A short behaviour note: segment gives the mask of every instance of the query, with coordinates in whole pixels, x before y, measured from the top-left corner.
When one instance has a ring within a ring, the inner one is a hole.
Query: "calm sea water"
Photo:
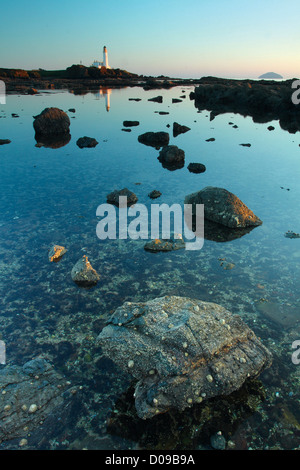
[[[300,232],[299,202],[300,198],[300,138],[281,129],[279,123],[255,124],[251,118],[232,114],[219,115],[211,121],[209,111],[198,112],[189,97],[192,87],[145,91],[140,88],[115,89],[78,95],[68,92],[43,92],[35,96],[8,95],[6,105],[0,105],[0,138],[8,138],[12,143],[0,147],[0,289],[0,331],[7,350],[7,365],[23,365],[26,361],[39,356],[46,358],[56,370],[82,390],[71,421],[56,427],[41,446],[50,449],[140,449],[210,449],[210,436],[220,430],[234,449],[295,448],[300,444],[299,366],[292,362],[292,343],[300,338],[300,239],[290,239],[283,236],[287,231]],[[170,413],[147,422],[138,419],[134,412],[130,378],[104,357],[96,343],[97,336],[113,311],[125,301],[147,300],[168,294],[186,296],[218,303],[241,316],[274,355],[273,366],[259,377],[258,381],[232,400],[221,397],[182,413]],[[263,224],[244,236],[227,242],[206,239],[202,250],[152,254],[144,252],[144,240],[99,240],[96,234],[97,208],[111,191],[126,187],[137,195],[140,202],[150,208],[149,192],[156,188],[163,194],[155,203],[183,204],[185,196],[206,186],[219,186],[233,192],[262,219]],[[77,112],[71,114],[71,140],[67,145],[56,149],[35,146],[33,116],[51,106],[66,110],[74,107]],[[170,142],[185,151],[185,167],[174,171],[165,170],[157,159],[158,151],[138,142],[138,135],[148,131],[166,131],[170,133]],[[85,253],[102,278],[97,286],[88,290],[77,287],[71,279],[71,269]],[[59,263],[48,263],[48,249],[53,244],[64,245],[68,251]],[[79,149],[75,141],[84,135],[96,138],[100,144],[91,149]],[[206,164],[206,173],[191,174],[186,168],[191,161]],[[188,126],[191,130],[174,138],[172,134],[173,121]],[[128,132],[122,132],[123,120],[138,120],[141,124]],[[163,104],[147,101],[156,95],[163,95]],[[184,97],[180,103],[172,103],[172,98]],[[268,125],[274,125],[275,131],[268,131]],[[242,147],[241,143],[250,143],[252,147]],[[111,109],[106,109],[108,95]],[[161,116],[159,110],[170,113]]]

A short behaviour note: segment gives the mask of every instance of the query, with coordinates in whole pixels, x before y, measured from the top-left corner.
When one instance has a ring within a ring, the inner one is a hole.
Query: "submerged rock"
[[[53,369],[52,365],[42,358],[35,358],[22,366],[12,365],[7,365],[0,370],[0,390],[2,390],[0,397],[0,442],[6,441],[18,438],[27,438],[29,443],[43,441],[47,435],[57,433],[60,419],[66,427],[66,423],[71,414],[72,410],[71,406],[75,398],[74,392],[76,391],[75,387],[71,387],[69,382],[61,375]]]
[[[161,192],[157,190],[155,190],[151,191],[148,195],[148,197],[152,198],[150,199],[155,199],[161,196],[162,193]]]
[[[100,277],[96,270],[93,268],[86,255],[82,255],[84,256],[76,263],[72,269],[71,274],[72,280],[78,285],[82,287],[91,287],[96,285],[100,278]]]
[[[136,203],[138,200],[137,196],[131,191],[126,188],[125,188],[121,190],[116,190],[111,193],[107,195],[107,203],[109,203],[114,205],[118,207],[122,207],[124,206],[120,206],[119,197],[126,197],[127,199],[127,206],[130,206]]]
[[[65,247],[57,245],[54,245],[49,251],[49,255],[48,255],[50,263],[51,262],[58,262],[67,251]]]
[[[181,410],[214,396],[227,395],[240,388],[247,378],[258,376],[265,368],[270,366],[272,361],[271,354],[239,316],[233,315],[220,305],[184,297],[167,296],[144,302],[134,303],[126,302],[116,310],[98,337],[103,352],[121,368],[134,376],[137,381],[135,388],[135,404],[139,418],[147,419],[173,408]]]
[[[155,239],[148,242],[144,245],[144,249],[147,251],[154,252],[162,252],[173,251],[185,248],[185,243],[182,237],[176,238],[174,237],[176,236],[171,236],[170,238],[166,239]]]
[[[169,134],[166,132],[160,131],[162,132],[147,132],[138,136],[138,141],[143,144],[157,148],[159,148],[165,146],[169,144]]]
[[[216,187],[207,187],[192,194],[186,196],[184,203],[193,205],[193,211],[194,213],[196,204],[204,204],[204,217],[209,220],[233,228],[242,228],[250,226],[257,226],[262,224],[262,221],[235,195],[225,189]]]
[[[69,117],[65,112],[58,108],[53,107],[51,108],[46,108],[38,115],[34,117],[33,126],[37,135],[45,136],[49,136],[65,134],[69,134],[70,121]]]
[[[98,146],[98,141],[94,138],[93,138],[85,136],[80,138],[79,138],[76,143],[79,148],[91,148],[96,147],[97,144]]]

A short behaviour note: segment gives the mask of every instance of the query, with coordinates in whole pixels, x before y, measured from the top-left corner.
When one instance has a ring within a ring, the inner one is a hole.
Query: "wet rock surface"
[[[98,145],[98,141],[94,138],[88,137],[89,136],[85,136],[80,138],[79,138],[76,143],[79,148],[92,148],[97,146]]]
[[[204,214],[205,218],[212,221],[231,228],[244,228],[250,226],[257,226],[262,224],[262,222],[239,198],[232,193],[223,188],[213,187],[209,186],[197,192],[186,196],[184,203],[193,205],[193,211],[195,211],[196,204],[204,204]]]
[[[91,287],[96,285],[100,278],[100,277],[96,270],[93,268],[86,255],[82,255],[84,256],[76,263],[72,269],[71,274],[72,279],[78,286],[85,287]]]
[[[166,132],[162,131],[160,132],[147,132],[138,136],[138,141],[143,144],[157,148],[159,148],[165,146],[169,144],[169,134]]]
[[[0,442],[9,441],[15,439],[23,439],[23,446],[27,440],[30,445],[33,440],[40,443],[47,434],[51,433],[59,420],[63,420],[65,426],[70,415],[75,398],[76,387],[72,387],[62,375],[55,371],[51,364],[44,359],[40,358],[36,358],[26,363],[22,366],[14,365],[6,365],[0,369]]]
[[[55,136],[63,134],[69,134],[70,121],[69,117],[65,112],[58,108],[53,107],[51,108],[46,108],[38,115],[34,117],[33,126],[37,135],[42,136]]]
[[[245,381],[260,374],[265,368],[270,366],[272,361],[271,354],[239,316],[233,314],[218,304],[176,296],[166,296],[145,302],[134,303],[126,302],[116,310],[98,337],[98,341],[104,353],[122,369],[133,375],[137,382],[135,388],[135,406],[139,417],[145,419],[172,409],[182,410],[195,404],[200,403],[205,399],[221,395],[227,395],[240,388]]]

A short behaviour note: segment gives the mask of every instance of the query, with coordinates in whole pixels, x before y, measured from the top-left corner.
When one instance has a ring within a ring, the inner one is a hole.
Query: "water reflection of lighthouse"
[[[97,99],[99,99],[101,97],[105,97],[105,102],[106,110],[109,111],[110,107],[110,97],[112,90],[112,89],[106,87],[102,87],[102,85],[97,92],[95,94]]]

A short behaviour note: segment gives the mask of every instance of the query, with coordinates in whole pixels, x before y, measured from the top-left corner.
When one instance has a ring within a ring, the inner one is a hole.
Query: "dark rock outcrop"
[[[228,310],[217,304],[190,299],[185,297],[166,296],[145,302],[134,303],[126,302],[116,310],[98,337],[103,352],[122,369],[133,375],[137,382],[135,388],[135,404],[139,418],[146,419],[174,408],[182,410],[206,399],[221,395],[227,395],[240,388],[247,379],[258,376],[265,368],[270,366],[272,361],[271,354],[239,316],[231,314]]]
[[[294,133],[300,130],[300,108],[292,102],[292,87],[293,79],[280,82],[269,80],[245,80],[223,79],[212,77],[203,77],[193,93],[190,94],[190,98],[195,100],[195,107],[199,110],[207,110],[211,111],[215,114],[228,113],[237,113],[243,116],[251,116],[254,122],[263,123],[271,121],[278,120],[281,128],[291,133]]]
[[[138,141],[148,146],[153,146],[151,147],[159,148],[165,146],[169,144],[169,134],[166,132],[160,131],[162,132],[147,132],[138,136]]]
[[[196,204],[204,204],[204,217],[209,220],[231,228],[242,228],[252,226],[257,226],[262,224],[262,221],[235,195],[225,189],[216,187],[207,187],[186,197],[184,203],[193,205],[193,212],[194,214]]]

